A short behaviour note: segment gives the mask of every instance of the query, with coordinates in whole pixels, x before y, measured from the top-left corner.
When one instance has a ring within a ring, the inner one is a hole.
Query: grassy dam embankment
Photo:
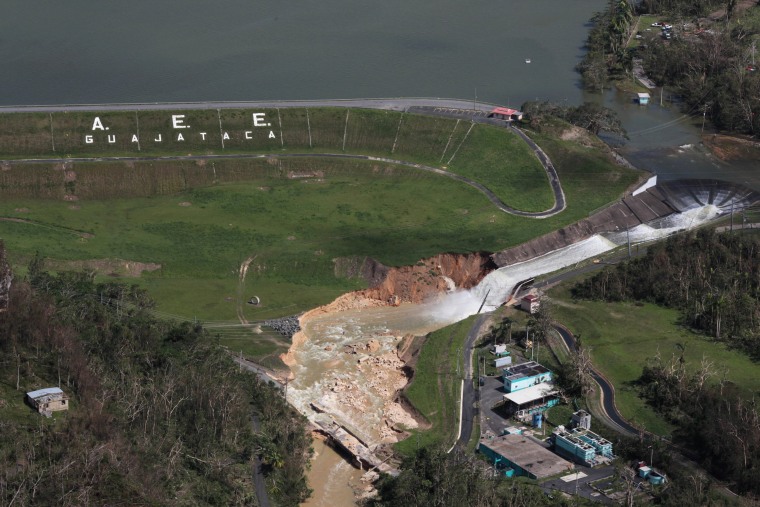
[[[442,168],[484,184],[508,205],[530,212],[550,208],[554,199],[544,170],[527,145],[509,130],[460,120],[387,111],[335,108],[290,109],[26,114],[0,115],[0,218],[0,235],[8,247],[15,269],[20,270],[37,251],[59,269],[81,266],[83,261],[110,260],[97,274],[124,279],[123,272],[111,269],[113,261],[158,264],[160,268],[126,280],[144,286],[157,301],[161,316],[196,319],[217,327],[229,346],[252,356],[274,358],[285,344],[272,333],[252,342],[250,332],[234,327],[242,317],[252,322],[295,313],[326,303],[344,292],[366,286],[364,280],[336,270],[335,259],[372,257],[387,265],[407,265],[442,252],[499,251],[573,222],[617,197],[637,178],[637,173],[616,165],[599,142],[564,141],[545,133],[529,133],[555,163],[569,205],[564,212],[543,220],[515,217],[499,211],[478,190],[450,178],[383,161],[348,160],[317,156],[325,153],[370,155]],[[268,155],[257,159],[227,159],[165,160],[159,156],[236,154]],[[131,160],[73,162],[67,158],[125,157]],[[254,293],[263,299],[259,307],[242,304]],[[246,277],[241,281],[239,266],[252,257]],[[307,156],[294,158],[277,155],[298,153]]]

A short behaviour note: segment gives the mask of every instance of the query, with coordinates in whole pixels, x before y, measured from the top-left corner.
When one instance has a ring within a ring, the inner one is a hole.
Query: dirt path
[[[76,235],[84,239],[90,239],[95,237],[93,234],[64,227],[41,223],[28,219],[12,217],[0,217],[0,221],[4,221],[27,224]]]
[[[236,310],[237,316],[241,324],[248,325],[249,323],[244,314],[243,299],[244,299],[245,281],[248,269],[251,263],[257,256],[253,255],[244,260],[241,264],[239,270],[239,279],[237,295]]]

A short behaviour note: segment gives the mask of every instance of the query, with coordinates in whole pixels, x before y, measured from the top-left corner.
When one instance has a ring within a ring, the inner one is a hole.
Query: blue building
[[[540,479],[561,473],[572,469],[573,465],[564,459],[548,450],[535,440],[518,434],[508,434],[492,438],[481,439],[478,449],[493,465],[501,473],[507,477],[520,476],[529,477],[533,479]]]
[[[556,452],[561,455],[576,462],[590,466],[595,466],[598,462],[600,457],[609,458],[613,458],[612,449],[612,445],[609,441],[587,429],[579,428],[567,431],[563,426],[559,426],[552,434],[552,439]]]
[[[542,365],[534,361],[526,362],[503,369],[503,381],[506,392],[510,393],[536,385],[545,382],[551,382],[553,377],[551,371]]]
[[[530,361],[503,369],[503,379],[505,391],[504,399],[508,406],[508,411],[518,416],[530,415],[537,412],[541,412],[558,403],[557,390],[552,381],[553,376],[550,370],[534,361]]]

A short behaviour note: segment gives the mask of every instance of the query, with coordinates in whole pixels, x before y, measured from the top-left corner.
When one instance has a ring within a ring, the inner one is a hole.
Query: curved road
[[[534,218],[547,218],[563,211],[566,207],[565,196],[557,173],[549,158],[530,138],[517,128],[486,116],[494,108],[494,104],[456,99],[428,98],[393,98],[388,99],[361,99],[329,100],[215,102],[150,103],[116,104],[39,105],[35,106],[0,106],[0,113],[72,112],[170,110],[174,108],[185,110],[260,108],[329,107],[351,107],[386,110],[407,111],[412,109],[417,113],[470,120],[474,123],[484,123],[509,128],[528,144],[546,172],[554,197],[554,204],[550,209],[539,212],[529,212],[518,210],[507,205],[485,186],[471,179],[434,167],[386,158],[343,154],[304,154],[216,155],[153,157],[110,157],[23,159],[3,161],[11,164],[18,163],[125,161],[156,160],[199,160],[204,159],[286,157],[332,157],[360,159],[398,164],[442,175],[466,183],[483,193],[497,208],[506,213],[518,216]]]
[[[602,398],[602,402],[601,407],[609,421],[613,423],[621,433],[632,435],[638,435],[640,431],[625,420],[619,412],[615,403],[615,393],[614,388],[611,383],[596,370],[592,368],[591,375],[595,382],[600,386]],[[568,329],[561,325],[554,325],[555,330],[559,333],[568,349],[572,351],[576,350],[577,346],[577,342],[574,336]]]
[[[485,186],[469,178],[438,168],[410,162],[382,157],[348,154],[326,153],[273,153],[269,154],[245,154],[211,155],[163,156],[150,156],[146,157],[128,156],[81,158],[72,157],[68,158],[47,158],[21,159],[2,161],[10,165],[17,165],[34,163],[65,163],[69,162],[80,163],[88,162],[165,161],[209,160],[230,159],[264,159],[272,157],[287,158],[336,158],[374,161],[395,164],[433,173],[462,182],[475,188],[487,197],[490,202],[500,210],[506,213],[518,216],[533,218],[545,218],[560,212],[564,209],[564,200],[559,203],[555,202],[555,206],[548,210],[539,212],[527,212],[513,208],[505,203],[489,189]]]

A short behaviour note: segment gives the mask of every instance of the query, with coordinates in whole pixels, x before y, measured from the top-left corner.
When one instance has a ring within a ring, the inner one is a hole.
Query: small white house
[[[494,344],[491,349],[491,353],[497,356],[501,356],[508,355],[509,353],[506,349],[506,344]]]

